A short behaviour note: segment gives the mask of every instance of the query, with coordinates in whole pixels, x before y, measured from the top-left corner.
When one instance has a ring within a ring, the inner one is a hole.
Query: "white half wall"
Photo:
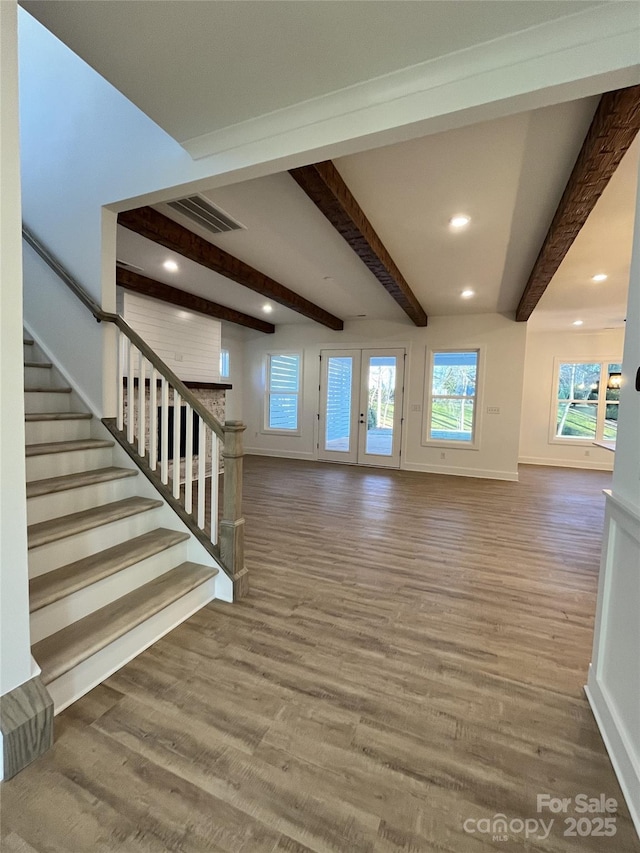
[[[2,188],[0,199],[0,315],[2,319],[2,332],[0,336],[0,696],[31,679],[26,521],[24,405],[22,341],[22,256],[18,122],[17,27],[17,5],[15,0],[0,1],[0,181]]]
[[[635,388],[640,369],[640,185],[636,201],[636,217],[628,301],[618,428],[612,491],[607,497],[603,551],[601,563],[592,659],[586,691],[637,830],[640,837],[640,486],[640,389]]]
[[[401,467],[410,470],[512,480],[517,480],[520,417],[526,326],[500,315],[488,314],[462,317],[431,317],[427,328],[417,328],[408,322],[378,321],[348,321],[343,332],[334,332],[315,324],[280,326],[274,335],[247,334],[244,385],[245,448],[249,453],[307,459],[317,459],[317,419],[319,403],[319,356],[322,349],[405,347],[407,351],[404,403],[404,423]],[[422,445],[426,358],[427,348],[481,348],[483,364],[478,414],[480,435],[479,450]],[[296,351],[303,353],[302,406],[300,434],[295,436],[277,435],[263,431],[266,353]],[[487,407],[498,408],[499,414],[487,415]]]
[[[219,382],[219,361],[221,341],[221,322],[196,312],[188,311],[167,303],[118,288],[118,312],[182,381]],[[134,375],[138,375],[137,363],[134,368]]]
[[[605,470],[613,470],[613,454],[609,451],[596,447],[590,442],[572,442],[555,443],[550,441],[550,422],[555,416],[554,393],[554,362],[556,358],[569,362],[591,359],[595,362],[611,361],[621,362],[624,339],[624,329],[613,329],[596,332],[580,332],[569,329],[565,332],[547,332],[527,330],[520,449],[520,463]]]

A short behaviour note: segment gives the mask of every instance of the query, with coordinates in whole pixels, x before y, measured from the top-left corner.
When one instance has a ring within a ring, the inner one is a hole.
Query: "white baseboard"
[[[624,796],[631,817],[640,838],[640,756],[635,755],[614,706],[609,699],[607,692],[597,680],[592,666],[590,664],[588,683],[584,689]]]
[[[489,479],[518,482],[518,473],[516,472],[487,469],[466,468],[454,466],[445,466],[431,465],[423,463],[413,463],[403,462],[401,466],[402,470],[467,477],[485,479]]]
[[[538,457],[523,457],[518,460],[519,464],[536,465],[540,466],[598,470],[605,471],[613,471],[613,462],[602,462],[591,460],[587,461],[575,460],[565,460],[552,458]]]
[[[297,459],[308,461],[317,461],[316,455],[312,452],[306,452],[279,450],[261,448],[245,447],[244,450],[245,455],[251,455],[280,458]]]

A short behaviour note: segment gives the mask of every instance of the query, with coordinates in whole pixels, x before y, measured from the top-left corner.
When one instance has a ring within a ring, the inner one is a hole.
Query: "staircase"
[[[32,654],[42,671],[41,677],[54,700],[56,714],[214,598],[218,573],[215,563],[137,469],[131,467],[128,457],[31,339],[24,338],[26,460],[30,611]]]

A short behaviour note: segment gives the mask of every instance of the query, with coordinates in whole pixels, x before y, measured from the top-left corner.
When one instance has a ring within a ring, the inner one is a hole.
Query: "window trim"
[[[482,396],[484,384],[484,366],[486,358],[484,346],[466,346],[427,348],[423,408],[423,420],[421,430],[421,446],[428,447],[440,447],[461,450],[469,450],[476,451],[480,449],[480,441],[482,422],[481,416],[482,410]],[[474,399],[474,412],[472,436],[471,441],[448,440],[439,438],[433,439],[429,438],[433,398],[432,391],[434,355],[441,353],[459,353],[473,352],[477,354],[476,387],[476,394],[472,397],[457,395],[452,395],[449,399]]]
[[[270,435],[301,436],[301,404],[303,389],[303,353],[300,351],[284,350],[268,351],[265,355],[263,379],[264,396],[263,405],[263,416],[261,433]],[[275,356],[294,356],[298,358],[298,392],[288,392],[297,395],[297,428],[294,430],[271,428],[269,425],[269,415],[271,391],[270,386],[270,369],[271,359]]]
[[[606,392],[604,396],[600,395],[597,401],[583,401],[597,406],[596,419],[596,436],[557,436],[557,412],[560,401],[558,397],[558,387],[561,364],[600,364],[600,384],[602,385],[603,379],[608,373],[608,364],[622,364],[622,357],[611,357],[603,358],[599,356],[594,358],[576,358],[554,357],[553,379],[551,389],[551,400],[549,422],[549,431],[548,444],[563,445],[584,446],[586,442],[592,444],[599,441],[608,440],[603,438],[604,424],[607,404],[615,404],[619,405],[619,401],[606,401]]]

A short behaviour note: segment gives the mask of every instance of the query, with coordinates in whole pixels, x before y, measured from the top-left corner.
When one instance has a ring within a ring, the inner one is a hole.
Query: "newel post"
[[[223,490],[223,514],[219,530],[220,557],[223,563],[232,576],[234,600],[238,600],[246,595],[249,589],[248,572],[244,562],[244,526],[245,522],[242,512],[243,458],[243,433],[247,427],[240,421],[231,420],[224,423],[224,446],[222,454],[224,461]]]

